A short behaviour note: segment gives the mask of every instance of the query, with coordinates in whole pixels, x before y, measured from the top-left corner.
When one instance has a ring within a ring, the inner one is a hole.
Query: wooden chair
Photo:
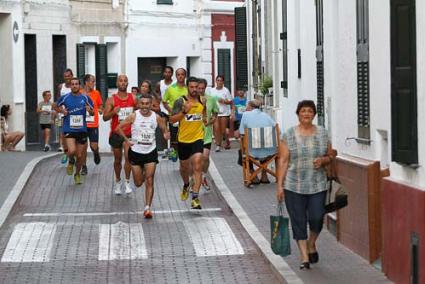
[[[276,166],[273,170],[269,168],[270,163],[276,162],[278,150],[280,143],[280,135],[279,126],[277,123],[274,127],[252,128],[245,128],[244,135],[241,139],[242,162],[244,183],[245,186],[249,186],[261,171],[264,170],[269,174],[276,178]],[[251,172],[254,164],[257,168]]]

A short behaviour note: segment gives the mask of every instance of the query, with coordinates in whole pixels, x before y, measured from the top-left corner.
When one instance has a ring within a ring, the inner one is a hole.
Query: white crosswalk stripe
[[[241,245],[235,236],[227,222],[222,218],[211,218],[203,217],[200,218],[189,220],[183,222],[187,232],[194,247],[197,256],[210,256],[233,255],[243,255],[244,251]]]
[[[16,225],[10,238],[4,253],[0,262],[48,262],[50,259],[50,254],[56,230],[56,225],[52,223],[33,222],[35,223],[20,223]]]
[[[146,259],[148,258],[142,224],[138,223],[131,223],[129,224],[121,222],[114,224],[99,224],[99,253],[98,260],[111,260]]]

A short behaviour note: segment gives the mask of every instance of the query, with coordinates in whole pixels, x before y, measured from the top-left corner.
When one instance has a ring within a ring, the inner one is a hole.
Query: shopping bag
[[[344,189],[343,187],[338,188],[335,192],[334,200],[332,201],[331,202],[331,197],[333,188],[332,187],[333,181],[331,180],[329,185],[328,196],[327,204],[325,206],[325,211],[326,213],[330,213],[343,208],[347,206],[348,204],[348,194]]]
[[[271,248],[274,253],[281,256],[285,256],[290,255],[291,251],[290,245],[289,226],[289,219],[283,216],[283,206],[281,202],[278,205],[277,216],[270,216],[271,232]]]

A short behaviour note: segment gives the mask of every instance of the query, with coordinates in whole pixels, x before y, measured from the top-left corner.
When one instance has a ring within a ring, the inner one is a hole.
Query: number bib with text
[[[185,120],[188,122],[197,122],[202,121],[202,114],[196,113],[192,114],[186,114],[185,116]]]
[[[119,121],[122,121],[126,119],[133,111],[133,107],[124,107],[119,109],[121,110],[118,113]]]
[[[70,127],[73,128],[82,128],[83,126],[83,115],[70,115]]]
[[[143,128],[145,129],[140,129],[138,134],[136,138],[137,143],[140,144],[148,145],[152,145],[155,140],[155,130],[149,129]]]
[[[90,113],[88,112],[86,112],[86,122],[95,122],[95,120],[94,116],[90,115]]]

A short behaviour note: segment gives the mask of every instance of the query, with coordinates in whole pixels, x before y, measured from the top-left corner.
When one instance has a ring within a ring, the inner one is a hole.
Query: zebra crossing
[[[59,226],[91,226],[86,224],[60,224],[44,222],[23,222],[15,225],[2,256],[1,262],[49,262],[52,257],[52,249],[55,245]],[[155,248],[155,252],[148,250],[147,238],[145,237],[144,226],[150,226],[146,223],[128,223],[120,221],[113,224],[97,224],[97,244],[98,248],[97,261],[145,259],[162,253]],[[189,240],[197,257],[207,257],[237,255],[243,255],[245,251],[229,225],[224,218],[218,217],[200,217],[177,221],[184,229],[185,238]],[[90,246],[97,245],[92,242]]]

